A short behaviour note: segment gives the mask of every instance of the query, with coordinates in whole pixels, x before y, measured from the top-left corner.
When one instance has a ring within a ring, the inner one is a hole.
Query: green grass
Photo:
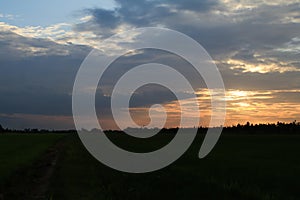
[[[98,162],[85,150],[77,136],[73,135],[66,139],[65,150],[61,155],[52,178],[49,194],[54,199],[141,199],[145,200],[150,199],[266,199],[300,199],[300,136],[292,136],[267,135],[259,136],[255,135],[245,136],[223,135],[214,149],[206,158],[200,160],[197,156],[203,137],[199,135],[189,150],[177,161],[164,169],[154,172],[143,174],[132,174],[120,172],[109,168]],[[138,150],[148,149],[156,144],[162,144],[170,139],[166,136],[157,137],[149,143],[135,141],[132,143],[127,137],[116,135],[111,138],[128,149],[132,148]]]
[[[58,134],[0,134],[0,186],[4,184],[14,173],[15,171],[31,165],[38,157],[42,155],[42,153],[52,145],[60,138],[64,135]]]

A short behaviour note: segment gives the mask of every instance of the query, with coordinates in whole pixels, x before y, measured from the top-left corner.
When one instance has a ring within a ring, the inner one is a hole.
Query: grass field
[[[7,178],[16,170],[23,167],[28,166],[35,160],[48,148],[55,143],[58,139],[62,137],[62,135],[56,134],[48,134],[50,135],[42,134],[2,134],[0,137],[0,184],[6,181]]]
[[[298,180],[300,176],[300,136],[232,136],[226,135],[221,137],[219,142],[211,154],[206,158],[201,160],[196,157],[202,140],[202,136],[198,136],[192,146],[184,156],[168,167],[162,170],[155,172],[143,174],[131,174],[119,172],[109,168],[101,164],[93,158],[88,153],[81,144],[80,140],[75,136],[68,138],[66,148],[59,161],[53,178],[49,195],[56,199],[168,199],[300,199],[300,185]],[[120,136],[114,136],[113,140],[120,141],[119,144],[127,145],[129,141],[126,137]],[[162,136],[148,144],[152,146],[157,143],[167,139]],[[141,149],[145,148],[146,144],[140,143]],[[130,144],[126,146],[130,149]]]
[[[50,135],[42,134],[1,134],[0,137],[0,194],[7,192],[15,192],[13,191],[7,191],[7,184],[12,184],[11,179],[15,179],[14,182],[18,182],[19,186],[24,186],[30,180],[26,180],[31,167],[36,160],[43,155],[43,154],[48,148],[59,140],[63,136],[60,134],[48,134]],[[21,190],[23,189],[17,186],[17,190]],[[13,185],[10,187],[15,188]]]
[[[100,163],[89,154],[82,145],[77,135],[72,134],[63,138],[64,147],[62,148],[47,188],[45,199],[141,199],[145,200],[150,199],[276,199],[300,199],[300,185],[298,180],[300,176],[300,136],[260,135],[223,135],[214,149],[206,158],[199,160],[197,156],[203,137],[199,135],[188,151],[177,161],[164,169],[154,172],[143,174],[132,174],[120,172],[109,168]],[[10,137],[3,137],[3,144],[15,142],[16,148],[8,145],[2,145],[1,162],[4,154],[13,161],[1,163],[1,180],[9,175],[10,167],[16,168],[20,166],[27,165],[35,159],[50,145],[57,140],[57,136],[46,135],[34,136],[18,136],[14,135]],[[156,144],[161,145],[169,140],[170,136],[162,135],[149,142],[130,141],[127,137],[120,135],[114,135],[110,138],[124,148],[140,151],[152,149]],[[24,160],[18,165],[12,157],[24,155]],[[27,145],[37,143],[41,145]],[[2,153],[4,151],[9,153]]]

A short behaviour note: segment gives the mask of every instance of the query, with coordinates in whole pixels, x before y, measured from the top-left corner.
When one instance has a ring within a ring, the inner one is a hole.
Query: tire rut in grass
[[[17,170],[7,183],[5,185],[3,194],[0,195],[0,200],[14,199],[15,200],[20,199],[25,200],[29,199],[36,200],[40,200],[49,199],[47,193],[49,186],[50,180],[56,165],[56,163],[60,154],[63,150],[65,145],[64,144],[64,139],[60,139],[59,141],[48,149],[46,151],[39,159],[34,162],[32,166],[27,167]]]

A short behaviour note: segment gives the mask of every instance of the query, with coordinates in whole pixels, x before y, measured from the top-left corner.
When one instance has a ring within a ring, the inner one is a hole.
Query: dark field
[[[300,136],[278,135],[222,135],[214,150],[205,158],[200,160],[197,156],[203,136],[199,135],[186,153],[177,161],[164,169],[154,172],[143,174],[132,174],[120,172],[109,168],[98,162],[86,151],[76,134],[67,135],[60,139],[58,135],[31,135],[19,136],[1,135],[1,171],[2,199],[137,199],[268,199],[300,199],[300,186],[299,182],[300,172]],[[23,188],[37,187],[32,178],[36,173],[36,166],[43,158],[41,152],[52,146],[55,140],[62,145],[57,147],[59,152],[56,164],[52,168],[51,176],[46,179],[47,183],[42,195],[34,196],[34,192],[41,193],[41,191],[26,192]],[[110,136],[112,140],[125,148],[140,151],[149,150],[156,145],[160,146],[171,138],[167,135],[162,135],[147,143],[136,141],[131,142],[128,138],[118,134]],[[14,172],[20,170],[25,171],[21,179]],[[22,159],[16,163],[21,154]],[[4,182],[9,182],[15,184],[8,184]],[[25,187],[22,182],[26,183]]]
[[[0,199],[16,199],[14,198],[25,199],[24,195],[32,188],[35,177],[33,177],[34,173],[36,175],[35,171],[40,167],[39,159],[44,156],[45,156],[45,152],[49,150],[59,139],[63,138],[63,134],[16,134],[10,133],[8,134],[0,134]]]
[[[34,134],[2,134],[0,137],[0,184],[4,183],[9,176],[16,170],[22,167],[28,166],[40,156],[45,151],[59,139],[63,135],[55,134],[42,135]]]

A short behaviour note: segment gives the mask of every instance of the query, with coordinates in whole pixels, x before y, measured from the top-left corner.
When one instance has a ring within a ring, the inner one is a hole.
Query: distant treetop
[[[0,123],[0,132],[3,132],[4,130],[4,129]]]

